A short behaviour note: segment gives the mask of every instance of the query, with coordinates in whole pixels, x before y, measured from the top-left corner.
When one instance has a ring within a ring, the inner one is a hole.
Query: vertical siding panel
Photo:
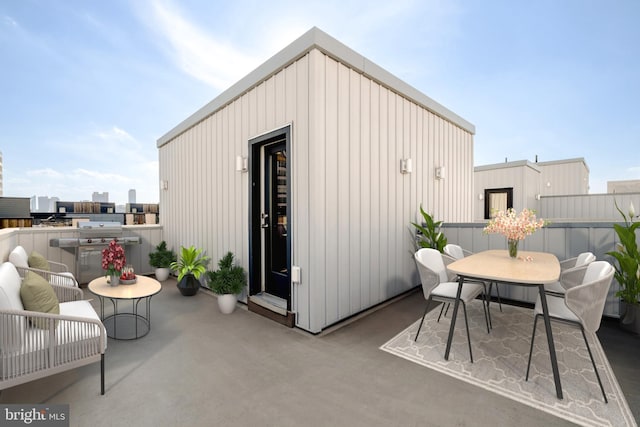
[[[369,207],[371,226],[371,244],[369,248],[371,249],[371,277],[369,293],[370,301],[372,302],[381,300],[382,279],[381,268],[381,257],[383,242],[381,238],[381,209],[380,196],[383,190],[380,177],[381,153],[381,126],[382,128],[381,115],[382,104],[381,95],[381,86],[374,82],[371,85],[371,128],[370,153],[371,168],[370,172],[371,192],[371,198]]]
[[[310,214],[312,219],[310,225],[310,257],[315,263],[309,264],[310,276],[309,285],[310,299],[309,303],[310,321],[310,330],[319,331],[327,322],[327,257],[326,220],[326,188],[324,164],[326,160],[327,119],[326,102],[326,65],[324,57],[319,51],[314,50],[310,53],[309,64],[309,141],[310,159],[314,159],[309,164],[311,190],[310,194]]]
[[[361,141],[360,136],[362,119],[361,114],[362,108],[360,94],[361,85],[360,80],[360,74],[348,69],[349,75],[349,148],[349,197],[348,201],[349,211],[349,250],[348,279],[350,295],[349,299],[350,305],[349,309],[350,313],[358,312],[363,308],[361,304],[361,282],[362,272],[360,266],[360,255],[361,251],[360,242],[361,236],[367,232],[362,227],[360,217],[361,203],[360,198],[364,188],[361,178]]]
[[[333,156],[328,156],[327,173],[331,174],[332,158],[337,162],[337,173],[338,177],[334,198],[337,204],[337,259],[338,267],[337,271],[338,295],[338,319],[344,318],[350,312],[349,271],[350,260],[349,254],[350,227],[349,218],[350,181],[349,170],[351,165],[349,131],[350,126],[349,105],[349,69],[338,63],[337,88],[336,96],[337,100],[337,146]]]
[[[380,126],[379,131],[380,145],[379,172],[380,188],[378,201],[380,214],[379,219],[380,250],[379,259],[380,281],[378,285],[379,299],[384,299],[387,294],[387,286],[389,251],[388,224],[389,220],[388,205],[385,200],[388,196],[390,190],[388,179],[388,168],[389,124],[389,91],[381,85],[380,90],[380,107],[379,118]]]
[[[371,218],[371,194],[374,190],[371,185],[372,158],[371,151],[371,111],[372,107],[371,102],[371,88],[372,84],[370,80],[366,78],[360,78],[360,104],[362,109],[361,113],[360,128],[360,155],[361,163],[359,180],[361,187],[359,204],[360,214],[359,223],[361,226],[360,233],[359,264],[360,275],[359,279],[360,295],[360,307],[367,307],[371,306],[371,260],[373,253],[371,249],[371,236],[373,233]]]
[[[263,97],[263,104],[260,105],[264,112],[264,118],[263,127],[260,129],[260,133],[270,130],[274,128],[275,118],[275,111],[274,107],[275,99],[275,77],[273,76],[268,79],[264,81],[262,85],[264,89],[262,93]]]
[[[296,306],[296,321],[299,327],[309,330],[313,330],[310,321],[311,281],[310,270],[315,262],[311,254],[311,246],[317,243],[311,238],[312,196],[311,175],[306,172],[311,171],[310,120],[310,101],[309,97],[311,81],[309,71],[309,54],[296,63],[295,72],[292,77],[293,82],[286,86],[297,94],[294,98],[295,106],[287,106],[296,112],[293,127],[293,138],[292,142],[295,148],[294,157],[296,161],[293,166],[296,170],[294,187],[297,195],[293,201],[297,213],[295,217],[295,226],[297,231],[294,237],[297,242],[294,246],[294,260],[297,265],[302,266],[302,282],[296,289],[296,293],[298,302]],[[288,118],[294,115],[287,114]],[[314,286],[319,287],[319,282]]]
[[[339,256],[338,227],[339,215],[337,203],[338,182],[337,171],[333,169],[332,173],[327,174],[328,164],[339,166],[340,159],[338,155],[338,70],[336,62],[325,57],[326,71],[326,103],[325,107],[326,119],[326,134],[325,138],[326,150],[326,157],[322,165],[326,182],[325,195],[325,215],[326,265],[326,320],[329,324],[339,320],[339,296],[338,292],[339,282]]]

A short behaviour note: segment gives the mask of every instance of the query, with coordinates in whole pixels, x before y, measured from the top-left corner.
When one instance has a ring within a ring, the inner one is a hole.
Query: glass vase
[[[518,246],[519,240],[515,239],[508,239],[508,246],[509,256],[512,258],[517,258],[518,250]]]

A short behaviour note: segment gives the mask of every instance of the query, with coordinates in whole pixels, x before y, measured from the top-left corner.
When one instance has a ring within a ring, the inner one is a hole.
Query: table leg
[[[538,285],[540,297],[543,310],[543,315],[549,350],[556,391],[558,399],[563,399],[563,396],[558,367],[554,341],[551,326],[546,296],[544,289],[544,285]]]
[[[460,277],[458,283],[458,287],[451,320],[446,349],[445,354],[445,360],[448,360],[455,327],[456,319],[460,301],[462,287],[464,281],[464,277]]]

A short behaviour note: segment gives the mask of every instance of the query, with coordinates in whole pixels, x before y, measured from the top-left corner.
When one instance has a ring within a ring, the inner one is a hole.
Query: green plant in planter
[[[176,253],[172,250],[167,249],[167,243],[163,240],[160,244],[156,246],[155,251],[149,253],[149,263],[152,267],[157,268],[170,268],[171,264],[177,261],[177,257]]]
[[[199,249],[192,245],[189,248],[181,247],[181,255],[179,260],[171,263],[170,268],[178,272],[178,281],[182,280],[183,277],[187,275],[192,275],[198,280],[202,274],[206,272],[206,266],[210,258],[201,254],[203,249]]]
[[[447,243],[447,239],[440,230],[443,221],[434,221],[431,215],[430,215],[423,210],[422,206],[420,206],[420,212],[423,217],[425,225],[415,223],[411,223],[419,233],[417,235],[417,244],[419,248],[432,248],[437,250],[442,253]]]
[[[232,252],[228,252],[219,262],[218,265],[219,269],[216,271],[207,271],[208,284],[211,290],[215,293],[220,295],[229,294],[239,294],[244,288],[247,282],[245,272],[241,266],[233,265],[234,256]]]
[[[187,248],[181,246],[181,255],[179,260],[171,263],[169,267],[179,273],[177,287],[183,296],[193,296],[198,292],[200,285],[199,279],[202,274],[206,272],[206,267],[210,257],[202,255],[202,249],[198,249],[193,246]]]
[[[640,222],[632,219],[636,217],[633,204],[631,203],[629,209],[629,218],[624,214],[618,206],[616,201],[615,206],[624,219],[625,225],[614,224],[614,229],[620,241],[617,246],[617,251],[606,253],[617,260],[617,265],[613,265],[616,271],[614,277],[622,288],[615,294],[628,304],[638,305],[640,297],[640,257],[637,244],[636,231],[640,226]]]

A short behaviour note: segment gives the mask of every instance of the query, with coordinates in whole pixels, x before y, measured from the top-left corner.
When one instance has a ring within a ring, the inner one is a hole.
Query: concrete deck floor
[[[193,297],[182,297],[171,279],[164,283],[162,292],[151,300],[152,330],[145,338],[133,341],[109,341],[106,359],[106,395],[99,395],[99,363],[2,391],[0,403],[69,403],[71,426],[376,426],[566,426],[572,423],[383,352],[377,348],[421,316],[424,306],[421,292],[415,292],[330,331],[314,336],[298,329],[289,329],[240,307],[231,315],[220,315],[214,296],[203,290]],[[619,330],[615,321],[605,321],[598,334],[636,418],[640,417],[640,379],[638,373],[640,338]]]

